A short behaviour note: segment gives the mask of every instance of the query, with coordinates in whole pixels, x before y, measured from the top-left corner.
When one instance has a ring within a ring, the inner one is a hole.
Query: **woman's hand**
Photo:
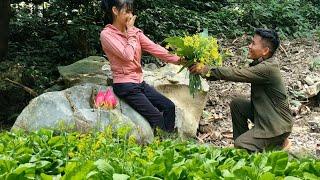
[[[179,65],[184,65],[187,61],[184,57],[180,57],[180,59],[178,61],[174,62],[172,62],[172,64]]]
[[[137,16],[135,14],[134,16],[132,15],[128,17],[126,25],[127,29],[128,30],[134,27],[134,24]]]

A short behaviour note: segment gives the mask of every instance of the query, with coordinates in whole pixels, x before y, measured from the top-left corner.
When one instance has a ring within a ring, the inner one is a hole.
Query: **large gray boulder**
[[[60,128],[68,130],[76,130],[82,132],[86,132],[92,129],[103,130],[107,125],[111,125],[114,129],[118,129],[119,127],[128,126],[132,129],[131,133],[136,136],[137,140],[141,142],[151,142],[153,138],[153,132],[150,126],[140,114],[139,114],[124,102],[120,100],[119,104],[116,109],[110,111],[99,109],[92,109],[90,105],[91,95],[95,90],[104,90],[108,87],[87,83],[61,91],[44,93],[32,100],[29,104],[22,112],[17,119],[11,130],[20,129],[28,131],[33,131],[42,128],[51,128],[55,129]]]
[[[63,120],[67,124],[71,124],[73,120],[73,112],[70,106],[70,104],[67,98],[63,92],[50,92],[39,96],[32,100],[26,108],[22,112],[18,117],[14,125],[13,124],[13,129],[19,128],[32,131],[33,130],[37,130],[43,127],[52,127],[58,125],[58,121]]]
[[[109,64],[104,57],[94,56],[90,56],[90,57],[80,60],[70,65],[66,66],[60,66],[59,65],[58,70],[64,82],[67,86],[68,87],[72,87],[72,86],[84,83],[90,83],[106,85],[111,84],[112,80],[111,70]]]
[[[108,61],[100,57],[92,56],[67,66],[63,67],[59,67],[60,74],[67,86],[72,88],[62,91],[53,93],[60,98],[53,97],[49,98],[43,98],[50,96],[47,93],[38,97],[31,102],[21,114],[18,118],[14,127],[20,127],[25,122],[27,127],[33,124],[27,122],[45,121],[52,122],[47,125],[50,127],[58,119],[54,116],[47,116],[46,118],[52,117],[51,121],[44,119],[40,112],[35,118],[25,112],[31,112],[38,111],[54,115],[63,113],[58,108],[58,106],[64,103],[64,106],[59,108],[66,108],[67,104],[70,104],[71,109],[65,110],[66,115],[61,115],[68,122],[74,121],[79,129],[81,129],[79,124],[86,124],[86,121],[90,122],[94,120],[97,115],[96,113],[90,113],[89,103],[88,99],[91,94],[92,87],[101,87],[97,85],[109,85],[112,80],[110,66]],[[207,100],[207,95],[209,87],[206,81],[202,80],[203,90],[197,93],[193,96],[189,93],[189,75],[186,69],[177,74],[181,66],[169,64],[159,69],[154,65],[148,65],[144,70],[144,80],[175,103],[176,107],[176,126],[181,137],[195,137],[199,124],[200,119]],[[128,120],[139,128],[143,134],[138,138],[143,139],[153,137],[151,128],[146,120],[139,114],[124,102],[120,101],[119,111],[124,115],[123,121]],[[49,109],[42,110],[42,108],[46,108],[46,104],[52,103],[56,107],[55,110]],[[36,122],[41,125],[34,127],[36,128],[45,126],[47,122]],[[62,103],[54,100],[63,99]],[[33,117],[29,121],[28,116]],[[42,97],[43,101],[39,102]],[[83,83],[91,83],[90,85]]]

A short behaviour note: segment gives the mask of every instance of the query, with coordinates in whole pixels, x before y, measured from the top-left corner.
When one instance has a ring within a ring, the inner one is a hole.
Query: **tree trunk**
[[[8,52],[8,41],[9,25],[10,7],[10,0],[0,0],[0,60],[4,59],[6,56]]]

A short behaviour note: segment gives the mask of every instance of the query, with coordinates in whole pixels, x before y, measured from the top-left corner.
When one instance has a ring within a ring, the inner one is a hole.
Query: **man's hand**
[[[200,74],[202,76],[206,76],[210,70],[211,69],[207,66],[201,63],[196,63],[196,64],[190,67],[189,70],[192,74]]]
[[[134,24],[137,16],[135,14],[134,16],[130,16],[127,20],[127,21],[126,25],[128,31],[129,29],[134,27]]]

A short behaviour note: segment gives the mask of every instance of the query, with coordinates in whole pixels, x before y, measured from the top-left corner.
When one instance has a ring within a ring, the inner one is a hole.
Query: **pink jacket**
[[[127,36],[120,31],[112,25],[108,24],[102,31],[100,35],[100,39],[102,46],[103,50],[108,58],[109,59],[113,76],[113,83],[140,83],[143,81],[143,77],[141,63],[141,58],[142,50],[147,52],[160,59],[166,62],[176,62],[180,59],[178,56],[170,54],[166,49],[152,42],[149,38],[145,36],[141,30],[137,28],[132,28],[127,32]]]

